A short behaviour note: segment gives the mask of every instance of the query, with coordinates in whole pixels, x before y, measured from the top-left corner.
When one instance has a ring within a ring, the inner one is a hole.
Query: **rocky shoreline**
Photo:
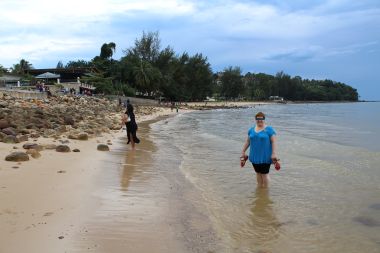
[[[54,149],[58,152],[71,152],[70,146],[66,145],[71,142],[67,139],[85,141],[91,138],[101,137],[104,133],[108,134],[120,130],[121,126],[120,116],[124,109],[115,102],[104,98],[88,97],[60,96],[42,100],[33,99],[25,100],[16,98],[5,94],[0,101],[0,142],[10,144],[25,143],[23,146],[26,152],[16,151],[6,156],[5,160],[20,162],[29,160],[29,156],[37,159],[41,156],[39,152],[45,149]],[[151,114],[161,109],[151,106],[138,106],[136,109],[136,116],[145,116]],[[36,144],[39,138],[50,138],[54,142],[58,142],[59,146],[53,143],[42,145]],[[110,141],[105,144],[98,144],[98,151],[109,151],[104,145],[113,145]],[[78,153],[80,150],[72,150]]]

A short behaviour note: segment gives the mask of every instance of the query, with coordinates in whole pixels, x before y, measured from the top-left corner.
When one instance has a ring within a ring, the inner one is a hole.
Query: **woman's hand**
[[[277,156],[274,152],[271,157],[272,161],[275,162],[280,159],[277,158]]]

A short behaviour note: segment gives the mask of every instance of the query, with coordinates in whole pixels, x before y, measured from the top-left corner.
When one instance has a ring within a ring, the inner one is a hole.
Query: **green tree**
[[[13,65],[12,69],[11,67],[11,72],[15,74],[25,75],[27,70],[32,69],[33,69],[33,65],[24,59],[21,59],[19,63]]]
[[[126,55],[130,55],[130,54],[134,55],[139,58],[143,61],[146,61],[150,63],[154,63],[159,55],[161,46],[161,43],[158,32],[151,32],[145,33],[145,31],[144,31],[142,36],[140,39],[136,39],[134,47],[131,47],[131,48],[124,51]]]
[[[116,49],[116,44],[113,42],[109,42],[111,43],[104,43],[101,48],[100,57],[103,59],[111,59]]]
[[[0,76],[1,76],[6,73],[8,72],[6,68],[4,68],[0,63]]]
[[[241,75],[242,75],[242,71],[241,71],[240,67],[233,67],[231,66],[225,69],[224,70],[221,79],[221,95],[228,99],[232,98],[233,99],[237,98],[243,94],[243,83]]]
[[[63,61],[59,61],[57,64],[56,68],[59,69],[65,68],[64,67],[64,66],[62,62]]]
[[[84,60],[77,60],[75,61],[69,61],[65,66],[65,68],[81,68],[92,67],[93,65],[92,63]]]

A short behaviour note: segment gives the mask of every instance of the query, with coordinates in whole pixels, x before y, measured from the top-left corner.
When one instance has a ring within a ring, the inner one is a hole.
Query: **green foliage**
[[[158,32],[152,33],[153,32],[146,33],[144,32],[141,38],[136,40],[134,46],[124,51],[125,55],[119,62],[120,78],[121,82],[129,83],[138,91],[149,96],[156,97],[164,96],[167,100],[202,100],[208,95],[212,94],[212,73],[210,65],[206,57],[201,54],[190,56],[187,53],[177,56],[172,48],[168,46],[162,50],[161,49]]]
[[[292,77],[281,71],[274,76],[261,73],[256,74],[248,73],[245,75],[243,79],[246,86],[246,92],[248,99],[257,100],[262,100],[267,99],[271,96],[280,96],[287,100],[301,101],[303,100],[326,101],[338,101],[342,100],[349,101],[358,101],[358,95],[357,90],[345,84],[328,80],[313,80],[303,79],[298,76]]]
[[[26,70],[33,69],[33,65],[24,59],[21,59],[19,63],[13,65],[13,67],[11,69],[11,73],[15,74],[24,75],[25,75],[26,71]]]
[[[111,43],[104,43],[101,48],[100,58],[101,57],[103,59],[108,59],[112,58],[113,53],[114,53],[116,48],[116,44],[113,42],[109,42]]]
[[[59,69],[65,68],[64,67],[64,66],[62,62],[63,61],[59,61],[57,64],[56,68]]]
[[[234,99],[240,97],[244,91],[243,83],[241,75],[242,75],[242,71],[241,71],[240,67],[231,67],[231,66],[223,70],[223,72],[221,78],[221,82],[220,95],[225,98],[228,99]]]
[[[342,100],[357,101],[358,97],[357,90],[343,83],[335,82],[331,80],[313,80],[303,79],[298,76],[293,77],[281,71],[274,76],[262,73],[248,73],[243,76],[240,67],[226,67],[223,72],[213,74],[207,58],[199,53],[191,56],[187,53],[178,54],[169,46],[161,50],[161,42],[158,32],[143,32],[142,36],[135,41],[133,46],[123,51],[124,55],[119,61],[112,58],[117,45],[113,42],[105,43],[101,46],[99,55],[94,57],[91,61],[79,60],[69,61],[64,68],[92,68],[95,73],[91,76],[83,77],[84,81],[97,87],[96,92],[107,94],[135,96],[137,93],[157,98],[162,96],[171,101],[202,101],[208,96],[218,96],[227,99],[267,100],[271,96],[280,96],[287,100],[305,100],[328,101]],[[12,67],[12,73],[24,75],[27,69],[33,68],[32,64],[23,59]],[[63,68],[63,63],[59,61],[56,68]],[[6,71],[0,64],[0,75]]]
[[[93,64],[90,62],[83,60],[77,60],[75,61],[69,61],[65,66],[65,68],[77,68],[92,67]]]
[[[7,69],[5,68],[0,64],[0,76],[1,76],[5,73],[7,73]]]

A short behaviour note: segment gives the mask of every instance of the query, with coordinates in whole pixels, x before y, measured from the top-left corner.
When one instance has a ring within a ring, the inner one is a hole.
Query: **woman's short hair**
[[[255,116],[255,118],[265,118],[265,114],[262,112],[258,112]]]

